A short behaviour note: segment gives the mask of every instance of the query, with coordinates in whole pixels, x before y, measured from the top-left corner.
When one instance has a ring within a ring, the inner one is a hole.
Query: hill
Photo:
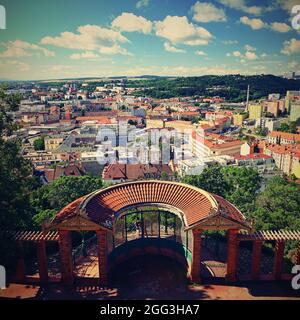
[[[195,77],[165,78],[161,78],[145,80],[131,81],[127,83],[127,87],[133,87],[141,89],[135,95],[141,95],[150,96],[154,98],[165,98],[191,96],[221,96],[232,102],[241,102],[246,100],[247,86],[250,85],[250,99],[254,100],[265,97],[271,93],[276,93],[285,94],[287,90],[300,90],[300,80],[293,80],[271,75],[259,75],[249,76],[237,75],[215,76],[211,76],[206,76]]]

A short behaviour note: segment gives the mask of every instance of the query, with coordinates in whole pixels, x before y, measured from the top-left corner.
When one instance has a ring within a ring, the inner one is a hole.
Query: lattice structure
[[[17,231],[13,232],[8,232],[7,234],[12,237],[15,241],[29,241],[33,242],[44,241],[58,241],[59,239],[59,235],[57,231],[41,232],[43,231]]]
[[[299,241],[300,239],[300,231],[282,230],[278,231],[260,231],[250,234],[249,234],[245,232],[241,232],[238,236],[238,240],[241,241],[282,241],[295,240]]]

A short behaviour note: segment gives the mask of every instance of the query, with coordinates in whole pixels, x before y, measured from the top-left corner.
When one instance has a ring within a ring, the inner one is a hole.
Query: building
[[[300,117],[300,102],[291,102],[290,107],[290,121],[297,121]]]
[[[243,124],[244,119],[246,118],[247,114],[243,114],[237,113],[239,114],[234,114],[233,117],[233,125],[236,126],[242,126]]]
[[[300,178],[299,171],[299,165],[300,145],[296,144],[276,145],[273,144],[271,145],[266,146],[265,151],[266,155],[272,156],[275,161],[276,166],[286,174],[288,175],[295,174],[297,178]]]
[[[262,117],[262,118],[257,119],[255,123],[255,127],[257,128],[259,127],[263,129],[267,129],[269,133],[270,132],[277,130],[280,126],[282,122],[282,120],[281,119],[277,119],[271,118]]]
[[[271,156],[259,153],[259,154],[255,153],[254,154],[242,155],[235,156],[234,159],[237,166],[242,166],[253,167],[257,169],[260,173],[273,171],[275,168],[275,161]]]
[[[114,183],[118,183],[126,181],[130,181],[146,179],[157,179],[161,178],[161,177],[164,172],[170,178],[174,175],[171,169],[168,165],[134,164],[126,164],[114,163],[110,164],[104,168],[102,175],[103,180],[107,182]]]
[[[300,134],[295,134],[284,132],[276,131],[270,132],[267,138],[268,139],[268,143],[273,144],[280,144],[284,145],[287,144],[291,144],[300,143]]]
[[[249,119],[251,120],[255,120],[262,117],[263,111],[263,106],[258,104],[256,105],[251,105],[253,104],[249,105]]]
[[[84,170],[80,167],[77,165],[69,165],[67,166],[56,166],[55,168],[45,169],[44,172],[44,178],[46,183],[49,183],[57,179],[62,176],[72,176],[77,177],[84,176],[85,174]]]
[[[294,174],[298,180],[299,178],[300,180],[300,152],[293,154],[292,163],[292,167],[291,174]]]
[[[44,142],[45,140],[45,149],[46,151],[50,151],[55,149],[64,141],[65,137],[64,135],[52,135],[54,136],[45,137]]]
[[[246,142],[241,146],[241,150],[240,154],[243,156],[250,155],[250,154],[254,154],[255,146],[255,145],[248,142]]]
[[[203,159],[194,158],[182,160],[178,161],[177,171],[180,176],[183,177],[187,175],[196,175],[201,174],[204,169],[215,164],[219,164],[224,166],[229,165],[234,163],[234,159],[232,156],[228,156],[224,155],[225,156],[219,156],[203,158]]]
[[[272,114],[274,117],[278,117],[279,113],[279,102],[277,101],[266,101],[265,103],[267,111],[268,114]]]
[[[232,139],[232,138],[212,133],[205,133],[203,129],[199,129],[193,132],[192,135],[193,150],[196,156],[196,157],[203,158],[213,156],[229,155],[233,155],[240,154],[241,147],[244,142],[237,140]]]

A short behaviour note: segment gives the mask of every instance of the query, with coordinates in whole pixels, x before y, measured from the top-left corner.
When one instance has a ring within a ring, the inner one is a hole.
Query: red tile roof
[[[127,180],[135,180],[147,178],[149,175],[153,177],[157,176],[158,179],[164,171],[167,175],[172,177],[173,173],[169,166],[165,164],[161,166],[157,165],[129,164],[123,164],[115,163],[111,164],[104,168],[102,176],[104,180],[118,180],[122,179]]]
[[[300,142],[300,134],[295,134],[284,132],[277,131],[273,131],[267,136],[271,137],[278,138],[276,137],[283,139],[294,141]]]
[[[203,190],[187,185],[179,183],[153,180],[141,181],[119,184],[93,193],[85,197],[79,199],[73,202],[59,212],[53,222],[54,225],[63,221],[63,220],[85,211],[85,216],[94,222],[108,228],[112,226],[116,215],[120,210],[145,204],[155,204],[168,205],[177,209],[184,214],[187,227],[192,227],[211,216],[218,214],[236,222],[246,228],[250,228],[241,212],[226,200],[219,196],[208,193]]]
[[[258,159],[270,159],[273,157],[260,153],[254,153],[256,154],[243,155],[239,155],[235,156],[235,159],[237,160],[241,160]]]

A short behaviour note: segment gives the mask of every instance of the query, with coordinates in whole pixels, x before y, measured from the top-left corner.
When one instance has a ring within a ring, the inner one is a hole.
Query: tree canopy
[[[279,177],[274,177],[268,184],[263,192],[259,194],[255,202],[251,215],[255,222],[255,227],[258,229],[266,230],[293,229],[300,230],[300,185],[296,183],[288,181]]]
[[[51,218],[60,210],[68,204],[73,201],[82,196],[90,193],[94,191],[103,187],[102,179],[98,177],[85,176],[79,177],[73,177],[63,176],[49,184],[45,185],[38,189],[32,192],[31,197],[31,204],[35,213],[34,220],[38,227],[43,220]]]
[[[260,188],[261,178],[256,170],[252,168],[242,167],[223,167],[219,165],[213,165],[213,166],[205,168],[201,174],[197,175],[184,177],[182,181],[203,189],[209,192],[214,193],[223,197],[237,206],[242,211],[247,211],[249,206],[253,203]]]

